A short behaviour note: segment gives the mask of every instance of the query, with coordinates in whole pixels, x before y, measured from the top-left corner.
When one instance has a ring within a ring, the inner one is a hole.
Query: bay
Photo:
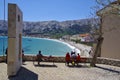
[[[24,51],[24,54],[28,55],[26,54],[34,55],[38,54],[38,52],[40,49],[43,55],[47,55],[50,56],[48,55],[57,56],[66,56],[64,55],[68,52],[71,52],[72,48],[66,44],[64,44],[64,43],[57,40],[48,39],[42,38],[37,38],[27,37],[23,37],[22,40],[22,47]],[[5,49],[7,48],[8,44],[7,40],[9,39],[5,36],[0,36],[0,55],[4,55],[3,54],[5,55]]]

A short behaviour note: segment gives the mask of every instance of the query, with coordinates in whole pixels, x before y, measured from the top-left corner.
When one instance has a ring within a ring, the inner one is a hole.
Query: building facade
[[[111,58],[116,59],[120,59],[120,5],[117,3],[113,3],[109,5],[99,11],[98,11],[97,15],[101,17],[101,28],[103,35],[104,39],[101,47],[101,57]]]

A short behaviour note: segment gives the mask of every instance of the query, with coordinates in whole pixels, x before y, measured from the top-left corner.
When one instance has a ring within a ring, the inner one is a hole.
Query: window
[[[18,22],[20,22],[20,15],[18,15]]]

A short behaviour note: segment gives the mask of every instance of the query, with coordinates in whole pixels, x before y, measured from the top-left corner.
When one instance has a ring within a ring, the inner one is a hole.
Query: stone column
[[[23,23],[22,25],[23,21],[22,16],[23,18],[23,16],[21,11],[16,4],[8,4],[8,59],[7,59],[8,61],[7,66],[7,70],[8,76],[12,76],[16,75],[21,66],[22,62],[22,29]]]

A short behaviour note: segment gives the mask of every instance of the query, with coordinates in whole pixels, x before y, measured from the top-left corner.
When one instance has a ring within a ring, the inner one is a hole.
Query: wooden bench
[[[88,58],[82,57],[81,57],[79,61],[75,59],[70,59],[70,60],[65,62],[65,66],[66,64],[70,65],[68,64],[71,63],[74,67],[76,63],[78,65],[80,63],[86,63],[87,59]]]
[[[80,59],[80,63],[86,63],[87,59],[88,58],[83,57]]]
[[[54,57],[50,56],[38,56],[37,54],[35,61],[37,61],[39,65],[40,62],[53,62],[53,66],[54,64]]]

